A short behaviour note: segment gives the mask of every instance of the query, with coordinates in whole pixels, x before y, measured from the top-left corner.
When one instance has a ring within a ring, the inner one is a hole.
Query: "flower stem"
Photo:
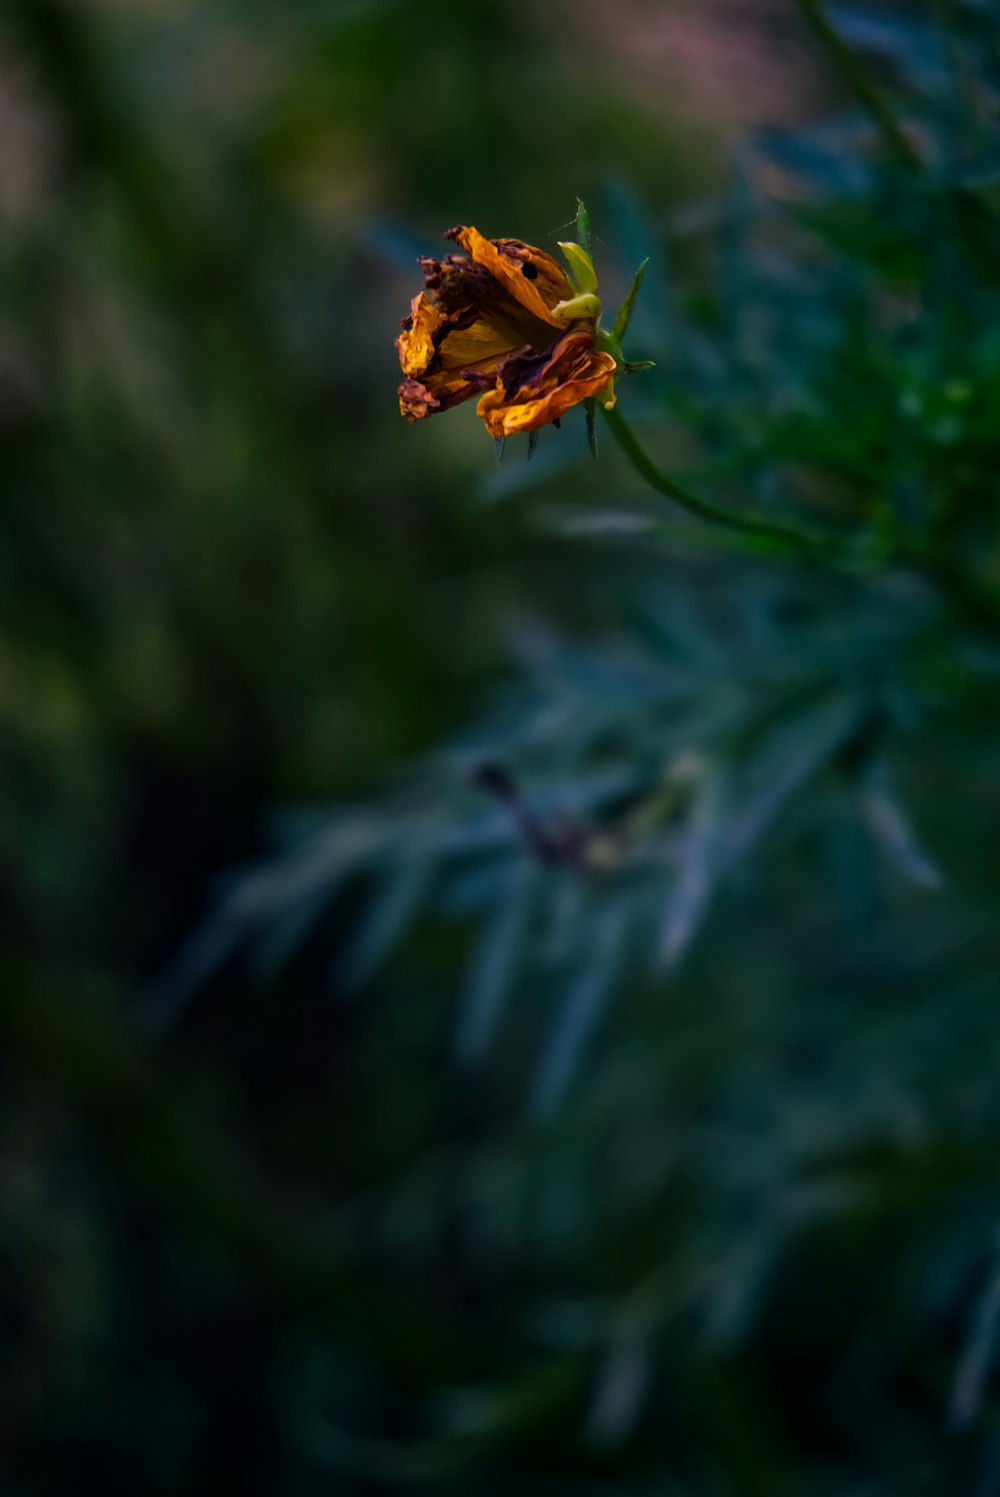
[[[765,541],[785,551],[835,556],[848,560],[851,552],[836,537],[824,535],[788,521],[772,519],[751,510],[730,508],[692,493],[661,469],[648,455],[617,405],[610,409],[604,409],[604,417],[615,441],[636,472],[652,487],[691,513],[706,521]]]
[[[880,562],[898,564],[923,579],[980,634],[994,638],[1000,631],[1000,599],[994,590],[967,577],[954,561],[914,538],[877,539],[870,530],[852,539],[818,532],[789,521],[777,520],[754,511],[720,505],[690,492],[661,469],[646,452],[618,407],[602,410],[610,432],[632,467],[650,486],[702,520],[766,543],[766,549],[828,561],[853,570]]]

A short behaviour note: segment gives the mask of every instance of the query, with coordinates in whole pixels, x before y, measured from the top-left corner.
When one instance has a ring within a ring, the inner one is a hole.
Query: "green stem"
[[[650,486],[702,520],[751,536],[758,537],[789,552],[833,556],[847,561],[849,552],[837,538],[820,534],[789,521],[776,520],[747,509],[727,507],[693,494],[662,470],[646,452],[617,405],[604,411],[605,420],[617,444],[634,469]]]
[[[705,499],[690,492],[661,469],[645,451],[617,405],[603,414],[613,437],[633,468],[650,486],[702,520],[749,537],[757,537],[785,553],[827,560],[852,569],[865,562],[881,561],[902,566],[925,579],[953,609],[963,616],[976,632],[993,637],[1000,631],[1000,601],[993,590],[963,575],[957,565],[934,548],[916,540],[897,537],[877,555],[870,533],[853,541],[807,529],[791,521],[774,520],[751,510],[730,508]]]
[[[919,169],[922,163],[918,154],[896,121],[853,50],[844,40],[830,21],[821,0],[798,0],[799,7],[805,19],[826,48],[847,86],[876,123],[888,148],[902,162],[911,169]]]

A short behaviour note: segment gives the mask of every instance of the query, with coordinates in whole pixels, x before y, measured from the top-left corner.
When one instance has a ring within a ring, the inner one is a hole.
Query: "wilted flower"
[[[467,253],[420,259],[426,286],[414,299],[397,344],[404,379],[399,387],[400,412],[409,420],[424,419],[478,394],[478,413],[494,439],[533,430],[554,421],[578,403],[593,397],[609,410],[615,403],[614,379],[618,364],[609,349],[598,345],[601,304],[596,295],[596,278],[589,254],[580,244],[562,244],[570,275],[547,253],[515,239],[486,240],[475,228],[459,226],[446,234]]]

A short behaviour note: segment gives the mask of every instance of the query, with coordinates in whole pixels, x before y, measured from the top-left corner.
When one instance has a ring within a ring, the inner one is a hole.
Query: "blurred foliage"
[[[26,145],[21,175],[0,177],[0,419],[5,485],[0,678],[2,1029],[0,1488],[16,1497],[83,1491],[674,1493],[904,1494],[1000,1491],[997,1034],[1000,607],[1000,262],[997,14],[981,0],[891,8],[801,5],[823,117],[793,130],[764,129],[723,163],[711,131],[645,102],[564,8],[466,7],[436,19],[394,0],[297,8],[12,2],[0,22],[3,110]],[[661,464],[693,490],[825,530],[839,546],[832,563],[703,526],[642,486],[603,432],[595,464],[580,420],[543,432],[531,464],[512,440],[499,467],[469,408],[412,429],[395,416],[393,336],[416,282],[413,258],[456,221],[550,245],[580,191],[591,203],[603,288],[652,257],[630,338],[657,369],[623,382],[622,404]]]

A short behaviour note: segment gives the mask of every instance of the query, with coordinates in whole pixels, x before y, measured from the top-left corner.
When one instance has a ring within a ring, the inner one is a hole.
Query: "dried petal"
[[[595,349],[592,332],[585,327],[567,331],[546,351],[523,350],[505,359],[498,368],[495,388],[482,395],[477,411],[493,437],[535,429],[559,418],[568,410],[588,397],[595,397],[608,407],[614,403],[613,380],[617,365],[610,355]]]
[[[575,292],[570,280],[556,261],[546,253],[515,239],[486,240],[474,227],[457,226],[445,236],[461,244],[478,264],[485,268],[516,302],[544,322],[558,326],[551,315],[552,308],[560,302],[573,298]]]

